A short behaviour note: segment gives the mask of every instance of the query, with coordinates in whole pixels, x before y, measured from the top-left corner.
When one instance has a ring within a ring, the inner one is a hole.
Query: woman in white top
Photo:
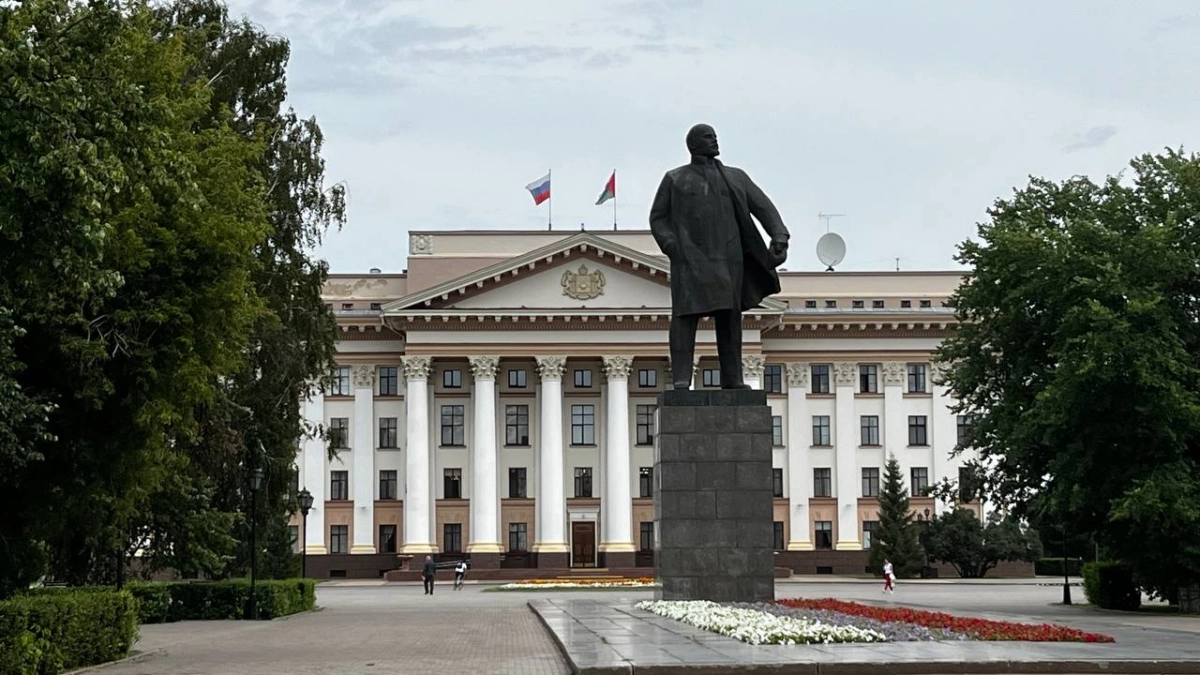
[[[886,557],[883,566],[884,583],[883,592],[888,593],[894,592],[894,572],[892,563]]]

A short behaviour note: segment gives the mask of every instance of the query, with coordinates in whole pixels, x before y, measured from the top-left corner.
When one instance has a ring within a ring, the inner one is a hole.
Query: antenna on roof
[[[845,217],[847,214],[837,213],[833,213],[829,214],[823,213],[818,213],[818,218],[824,220],[827,234],[830,230],[830,219],[837,217]]]

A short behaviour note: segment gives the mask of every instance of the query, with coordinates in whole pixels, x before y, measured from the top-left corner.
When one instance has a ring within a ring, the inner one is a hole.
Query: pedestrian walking
[[[894,593],[894,582],[895,578],[893,565],[889,560],[885,558],[883,569],[884,582],[883,593]]]
[[[422,572],[422,577],[424,585],[425,594],[429,595],[433,595],[436,566],[431,556],[426,556]]]
[[[455,568],[454,589],[455,591],[461,590],[466,572],[467,572],[468,566],[465,559],[459,561]]]

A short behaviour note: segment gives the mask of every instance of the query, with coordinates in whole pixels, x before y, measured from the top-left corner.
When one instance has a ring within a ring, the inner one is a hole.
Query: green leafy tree
[[[79,584],[97,579],[110,569],[155,493],[178,464],[182,449],[201,431],[197,413],[218,399],[221,381],[237,371],[251,347],[249,334],[264,309],[253,284],[254,253],[269,232],[261,173],[255,170],[263,145],[233,130],[231,116],[212,120],[211,93],[202,82],[188,80],[189,58],[180,39],[156,39],[154,15],[144,2],[33,0],[0,8],[0,216],[6,245],[0,248],[0,302],[21,332],[12,343],[18,388],[42,406],[54,406],[41,433],[25,434],[25,466],[0,477],[9,505],[0,516],[1,556],[43,550],[56,577]],[[0,560],[0,591],[18,588],[44,570],[23,560]]]
[[[924,554],[919,543],[917,526],[910,511],[910,499],[899,464],[894,455],[890,455],[885,466],[884,480],[879,497],[879,524],[877,533],[872,538],[868,561],[872,570],[881,574],[885,558],[893,563],[894,572],[898,578],[917,577],[924,565]]]
[[[921,531],[920,540],[931,561],[950,564],[961,578],[982,578],[1001,561],[1033,561],[1040,557],[1041,548],[1037,533],[1023,526],[1014,518],[1001,519],[994,514],[985,526],[971,510],[957,508],[944,515],[932,519]]]
[[[947,380],[961,412],[975,417],[965,447],[975,448],[987,497],[1023,516],[1039,507],[1054,521],[1071,523],[1073,533],[1093,533],[1113,556],[1131,563],[1147,589],[1166,595],[1200,577],[1200,549],[1187,543],[1200,541],[1197,495],[1200,482],[1200,371],[1195,354],[1200,353],[1200,331],[1196,298],[1200,296],[1200,159],[1171,150],[1134,159],[1128,174],[1099,182],[1077,177],[1060,183],[1038,179],[993,206],[976,239],[961,244],[958,260],[974,269],[952,297],[960,327],[940,350],[939,359],[950,365]]]

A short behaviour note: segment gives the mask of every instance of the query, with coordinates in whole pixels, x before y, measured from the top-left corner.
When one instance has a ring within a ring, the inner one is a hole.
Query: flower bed
[[[1099,643],[1115,642],[1112,637],[1083,631],[1065,626],[1046,624],[1039,625],[956,616],[940,612],[927,611],[901,607],[881,607],[827,598],[823,599],[786,599],[776,602],[780,606],[800,610],[832,612],[888,623],[914,625],[964,635],[973,640],[1055,642],[1065,641]]]
[[[793,608],[775,603],[735,604],[733,606],[749,608],[781,616],[785,616],[837,626],[850,626],[874,631],[882,634],[890,641],[900,642],[959,641],[973,640],[974,636],[946,628],[937,628],[908,623],[883,621],[873,618],[829,610]]]
[[[510,583],[495,587],[498,590],[559,590],[582,589],[654,588],[657,582],[652,578],[620,579],[607,578],[599,579],[576,579],[572,580],[558,579],[542,579],[526,580]]]
[[[752,644],[791,644],[870,642],[882,642],[888,640],[885,635],[877,631],[851,626],[840,626],[771,613],[748,607],[723,605],[709,601],[644,601],[637,604],[638,608],[706,630],[711,631]]]

